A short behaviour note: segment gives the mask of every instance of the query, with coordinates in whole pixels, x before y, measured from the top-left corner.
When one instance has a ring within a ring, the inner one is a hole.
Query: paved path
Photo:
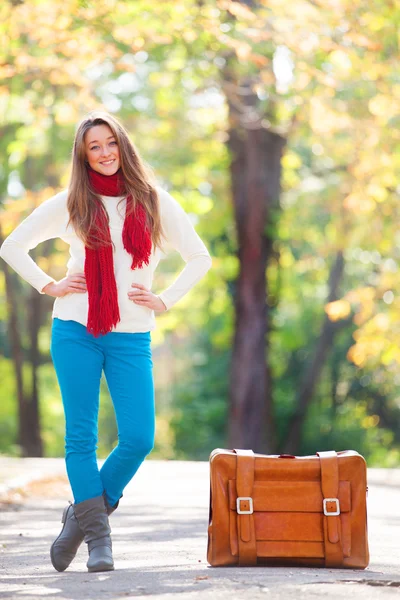
[[[88,574],[85,565],[87,553],[84,543],[75,560],[66,572],[58,573],[52,568],[48,553],[51,542],[59,534],[62,509],[70,497],[62,459],[27,459],[23,461],[0,458],[0,496],[18,503],[1,505],[0,524],[0,598],[34,600],[42,597],[51,600],[155,599],[164,600],[263,600],[323,598],[327,600],[346,598],[400,598],[400,471],[370,470],[368,503],[371,564],[365,571],[294,568],[210,568],[206,561],[208,502],[208,464],[203,462],[168,462],[147,460],[126,490],[120,507],[111,517],[116,571],[109,573]],[[25,487],[17,494],[14,485],[22,483]],[[29,477],[37,481],[29,484]]]

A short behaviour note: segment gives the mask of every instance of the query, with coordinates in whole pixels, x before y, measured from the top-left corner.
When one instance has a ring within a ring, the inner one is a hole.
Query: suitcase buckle
[[[253,499],[250,497],[237,497],[236,503],[237,513],[240,514],[246,515],[253,514]],[[240,506],[241,501],[248,501],[249,503],[249,509],[247,510],[241,510],[241,504]]]
[[[338,498],[327,498],[323,499],[323,511],[325,516],[338,516],[340,513],[340,506]],[[335,502],[336,504],[336,510],[334,511],[328,511],[327,508],[327,502]]]

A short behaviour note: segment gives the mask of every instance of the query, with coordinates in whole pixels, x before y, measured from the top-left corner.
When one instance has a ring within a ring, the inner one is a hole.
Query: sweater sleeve
[[[179,252],[186,264],[178,276],[168,288],[158,295],[165,305],[168,310],[181,299],[206,273],[212,267],[212,259],[205,245],[195,230],[188,216],[178,202],[169,193],[162,189],[158,189],[160,200],[160,208],[162,225],[167,241],[173,248]]]
[[[18,225],[4,241],[0,248],[0,255],[18,274],[35,288],[39,293],[44,294],[41,289],[51,282],[55,282],[55,279],[46,274],[34,261],[29,255],[29,250],[33,249],[40,243],[46,240],[59,237],[65,214],[67,192],[64,190],[42,203],[26,218]]]

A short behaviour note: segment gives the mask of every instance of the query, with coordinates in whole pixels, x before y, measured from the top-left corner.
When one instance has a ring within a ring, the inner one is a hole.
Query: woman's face
[[[119,169],[120,163],[120,158],[118,145],[116,139],[108,125],[102,124],[91,127],[86,133],[85,138],[85,143],[86,157],[89,164],[94,170],[105,175],[113,175]]]

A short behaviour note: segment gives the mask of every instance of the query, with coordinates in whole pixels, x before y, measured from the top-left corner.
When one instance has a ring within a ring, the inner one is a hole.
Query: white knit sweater
[[[169,245],[180,253],[186,264],[181,272],[168,288],[159,295],[168,310],[185,295],[206,273],[212,265],[211,257],[205,245],[196,232],[188,216],[178,202],[168,192],[157,186],[160,203],[161,222],[167,239],[167,244],[162,250],[153,248],[148,266],[139,269],[131,270],[131,256],[123,247],[122,234],[126,204],[126,197],[101,197],[110,218],[110,234],[115,246],[113,252],[115,276],[121,320],[112,331],[121,332],[146,332],[156,328],[154,310],[137,304],[128,298],[128,292],[138,288],[131,288],[131,283],[140,283],[151,290],[154,272],[163,253],[167,251]],[[83,242],[78,238],[72,225],[67,226],[69,216],[67,208],[67,190],[63,190],[41,204],[24,220],[19,224],[5,240],[0,249],[0,256],[23,278],[41,293],[43,288],[50,282],[55,281],[38,266],[29,255],[29,251],[45,240],[56,238],[60,238],[70,245],[66,276],[78,273],[84,273],[85,249]],[[53,307],[52,318],[57,317],[63,320],[74,320],[86,326],[88,314],[88,293],[77,292],[56,298]]]

